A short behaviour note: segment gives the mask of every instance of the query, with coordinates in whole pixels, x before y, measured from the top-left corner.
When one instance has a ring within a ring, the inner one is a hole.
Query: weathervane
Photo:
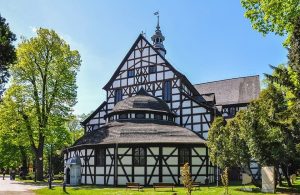
[[[157,29],[159,29],[160,28],[159,23],[159,11],[157,11],[153,14],[157,16]]]

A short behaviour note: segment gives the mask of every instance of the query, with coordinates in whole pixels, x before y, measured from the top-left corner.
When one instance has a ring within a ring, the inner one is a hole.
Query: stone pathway
[[[40,185],[38,186],[21,182],[19,181],[13,181],[9,179],[9,176],[6,176],[4,181],[2,178],[2,176],[1,174],[0,181],[0,195],[33,195],[35,194],[32,190],[38,189],[46,187],[45,185]]]

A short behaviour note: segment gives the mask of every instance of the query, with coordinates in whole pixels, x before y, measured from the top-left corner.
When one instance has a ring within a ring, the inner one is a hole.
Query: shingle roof
[[[203,144],[206,142],[195,133],[185,128],[179,126],[172,122],[166,121],[162,121],[152,120],[146,119],[148,120],[135,120],[137,121],[130,120],[119,122],[115,121],[107,124],[99,129],[86,134],[78,140],[77,140],[73,146],[74,147],[82,145],[114,144],[116,143],[121,144],[154,143],[167,143],[190,144]]]
[[[204,94],[213,93],[215,94],[216,104],[217,105],[226,105],[242,103],[248,103],[252,100],[258,98],[260,90],[260,84],[259,77],[260,76],[256,75],[254,76],[242,77],[229,79],[198,84],[194,85],[200,94]]]
[[[146,111],[154,111],[159,112],[172,113],[165,101],[161,100],[160,98],[149,95],[143,88],[141,88],[136,95],[125,99],[117,103],[113,109],[112,112],[131,111],[141,110]]]

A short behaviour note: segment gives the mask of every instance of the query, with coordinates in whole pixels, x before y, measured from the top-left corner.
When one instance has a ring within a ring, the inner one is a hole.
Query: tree
[[[192,182],[193,184],[190,172],[190,168],[189,163],[185,163],[181,169],[181,179],[183,184],[186,189],[188,195],[191,195],[192,191]]]
[[[15,93],[15,90],[18,90],[18,88],[11,87],[10,89],[6,91],[6,94],[3,99],[0,103],[0,145],[2,164],[2,166],[10,166],[16,167],[22,164],[22,169],[25,175],[27,173],[29,148],[29,143],[24,132],[26,128],[18,111],[17,105],[11,97],[11,94]],[[14,153],[16,155],[10,155]]]
[[[26,126],[26,134],[37,162],[37,180],[43,180],[43,154],[45,142],[50,143],[57,139],[62,129],[60,127],[66,120],[70,114],[71,108],[75,105],[77,92],[76,79],[76,75],[81,62],[79,53],[75,50],[71,50],[69,45],[62,39],[59,36],[55,31],[41,28],[37,30],[37,36],[29,39],[23,39],[17,50],[17,62],[12,68],[12,87],[17,87],[20,89],[14,94],[13,98],[17,103],[18,107],[18,111],[22,117],[22,119]]]
[[[281,36],[287,34],[290,36],[293,31],[295,23],[299,20],[300,12],[300,7],[299,0],[241,0],[241,4],[245,9],[245,17],[250,19],[253,28],[258,31],[264,34],[268,34],[269,32],[273,32]]]
[[[5,83],[7,83],[9,76],[8,67],[15,61],[16,57],[15,46],[14,48],[13,42],[16,41],[16,37],[14,33],[12,33],[9,27],[9,23],[6,23],[6,19],[0,16],[0,96],[1,98],[3,91],[4,93],[4,87]]]

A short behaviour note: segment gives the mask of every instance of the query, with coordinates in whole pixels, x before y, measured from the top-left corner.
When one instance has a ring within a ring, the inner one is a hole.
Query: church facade
[[[73,146],[65,150],[65,162],[71,161],[75,158],[79,159],[81,170],[80,176],[82,184],[112,185],[124,185],[128,182],[137,182],[145,186],[160,182],[166,182],[180,185],[180,168],[186,161],[190,164],[192,177],[194,181],[203,183],[207,182],[212,183],[216,181],[216,168],[210,163],[206,141],[211,123],[217,115],[222,115],[226,118],[232,118],[239,109],[245,109],[251,100],[257,98],[259,93],[259,76],[254,76],[231,79],[194,85],[181,73],[165,59],[166,51],[163,44],[164,39],[158,23],[151,44],[141,33],[136,40],[123,60],[108,82],[103,88],[106,94],[106,99],[82,124],[85,130],[84,136],[75,142]],[[66,163],[66,182],[70,181],[70,165]]]

